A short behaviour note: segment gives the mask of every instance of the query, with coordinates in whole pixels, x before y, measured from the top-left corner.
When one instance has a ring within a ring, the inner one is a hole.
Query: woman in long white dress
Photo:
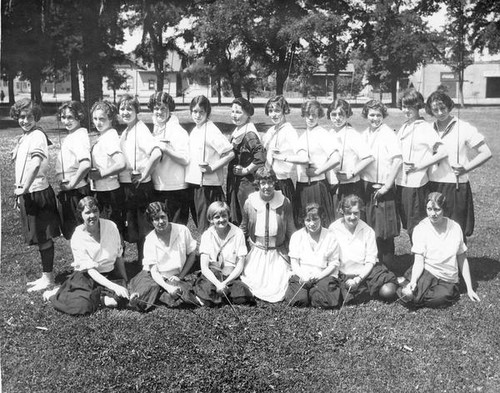
[[[259,190],[249,195],[244,207],[242,222],[240,226],[249,242],[251,249],[246,259],[241,281],[246,284],[257,298],[273,303],[283,300],[288,287],[288,282],[291,272],[287,252],[289,239],[295,230],[291,203],[280,191],[274,190],[277,180],[273,171],[262,166],[255,172],[255,178]]]

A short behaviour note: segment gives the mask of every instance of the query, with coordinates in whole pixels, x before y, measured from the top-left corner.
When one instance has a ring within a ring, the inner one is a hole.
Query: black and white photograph
[[[500,162],[500,2],[490,0],[1,0],[0,28],[0,345],[0,391],[5,393],[104,392],[472,392],[500,392],[500,224]]]

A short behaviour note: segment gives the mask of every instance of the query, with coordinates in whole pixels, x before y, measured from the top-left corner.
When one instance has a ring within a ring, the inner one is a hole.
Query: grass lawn
[[[500,186],[495,174],[500,172],[500,108],[481,107],[461,110],[460,117],[476,125],[486,137],[494,155],[492,160],[472,174],[476,213],[476,230],[468,242],[471,270],[482,302],[473,304],[464,293],[455,306],[445,310],[420,310],[411,312],[398,304],[387,304],[376,301],[332,311],[287,308],[286,304],[261,304],[255,307],[237,307],[239,321],[228,306],[217,309],[175,310],[160,308],[145,315],[130,311],[102,310],[87,317],[72,317],[59,313],[43,301],[40,294],[26,293],[26,282],[39,276],[41,270],[37,248],[23,245],[19,216],[13,208],[13,169],[9,154],[21,132],[19,127],[3,113],[0,117],[0,149],[2,212],[2,236],[0,290],[1,357],[2,387],[4,392],[295,392],[332,392],[341,390],[351,392],[496,392],[500,390],[499,274],[500,268],[500,228],[497,221],[500,214]],[[70,271],[71,254],[68,242],[61,238],[56,240],[55,272],[61,277]],[[54,116],[47,116],[40,121],[56,146],[51,148],[51,165],[59,144]],[[212,118],[226,133],[231,130],[228,107],[214,107]],[[404,234],[397,241],[397,253],[403,269],[410,262],[408,237]],[[259,107],[254,119],[259,130],[264,131],[271,125]],[[398,110],[392,109],[386,123],[397,129],[404,119]],[[298,128],[305,128],[299,109],[293,108],[289,120]],[[192,127],[187,109],[183,107],[176,113],[187,130]],[[358,129],[364,128],[365,121],[356,107],[352,122]],[[134,247],[128,247],[127,262],[135,259]],[[141,118],[150,123],[150,115],[141,114]]]

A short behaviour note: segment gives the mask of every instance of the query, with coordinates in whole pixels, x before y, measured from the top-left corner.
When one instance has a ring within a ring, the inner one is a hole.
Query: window
[[[486,80],[486,98],[500,98],[500,77],[487,77]]]

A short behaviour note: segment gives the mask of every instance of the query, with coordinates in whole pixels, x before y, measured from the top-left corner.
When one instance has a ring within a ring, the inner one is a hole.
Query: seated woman
[[[50,300],[55,308],[62,312],[73,315],[81,315],[94,312],[101,306],[115,307],[126,305],[129,294],[126,288],[127,277],[122,257],[122,244],[120,235],[116,225],[112,221],[99,218],[99,210],[97,201],[94,197],[87,196],[80,200],[77,206],[77,211],[84,224],[77,226],[71,239],[71,245],[74,261],[72,265],[75,270],[52,297],[55,290],[44,292],[44,299]]]
[[[283,300],[288,287],[288,282],[290,275],[290,268],[287,253],[288,242],[295,229],[291,203],[281,192],[275,190],[277,179],[273,171],[262,166],[255,173],[256,184],[259,190],[249,195],[244,207],[242,222],[240,226],[252,249],[247,256],[241,278],[242,282],[249,287],[254,296],[269,302],[278,302]]]
[[[195,261],[196,255],[196,242],[186,226],[169,222],[166,206],[160,202],[151,202],[146,210],[146,216],[155,229],[146,236],[144,248],[143,270],[130,281],[129,288],[131,295],[130,305],[141,311],[147,311],[156,306],[159,302],[170,307],[175,307],[185,304],[198,305],[200,304],[192,292],[189,284],[184,281],[185,276],[189,273]]]
[[[459,299],[459,270],[460,270],[467,288],[467,293],[472,302],[481,300],[472,287],[469,264],[465,254],[467,247],[464,242],[463,235],[460,225],[451,219],[444,217],[444,212],[446,204],[446,199],[441,193],[433,192],[428,195],[426,205],[427,217],[416,226],[413,233],[413,244],[412,251],[415,255],[414,265],[406,272],[405,276],[410,282],[403,288],[400,300],[405,303],[418,307],[431,307],[436,308],[449,306]]]
[[[336,237],[340,247],[340,273],[346,289],[343,294],[344,299],[346,303],[356,299],[360,301],[365,300],[367,296],[380,298],[387,301],[393,300],[396,294],[397,284],[397,277],[383,265],[377,262],[377,249],[374,230],[364,222],[359,219],[363,205],[362,199],[356,195],[349,195],[342,200],[339,207],[343,217],[335,221],[329,228]]]
[[[289,280],[289,285],[284,299],[291,306],[311,306],[321,308],[332,308],[339,305],[340,287],[338,279],[339,265],[339,249],[337,241],[334,235],[321,225],[325,215],[322,207],[315,203],[309,203],[304,210],[304,227],[291,235],[289,256],[291,260],[292,271],[293,275]]]
[[[229,222],[229,207],[225,202],[216,201],[209,206],[207,212],[207,218],[211,225],[202,235],[199,250],[200,254],[201,274],[196,281],[194,291],[205,305],[212,306],[230,302],[236,304],[254,303],[254,298],[250,291],[241,281],[239,277],[243,269],[247,249],[244,235],[242,230]]]

